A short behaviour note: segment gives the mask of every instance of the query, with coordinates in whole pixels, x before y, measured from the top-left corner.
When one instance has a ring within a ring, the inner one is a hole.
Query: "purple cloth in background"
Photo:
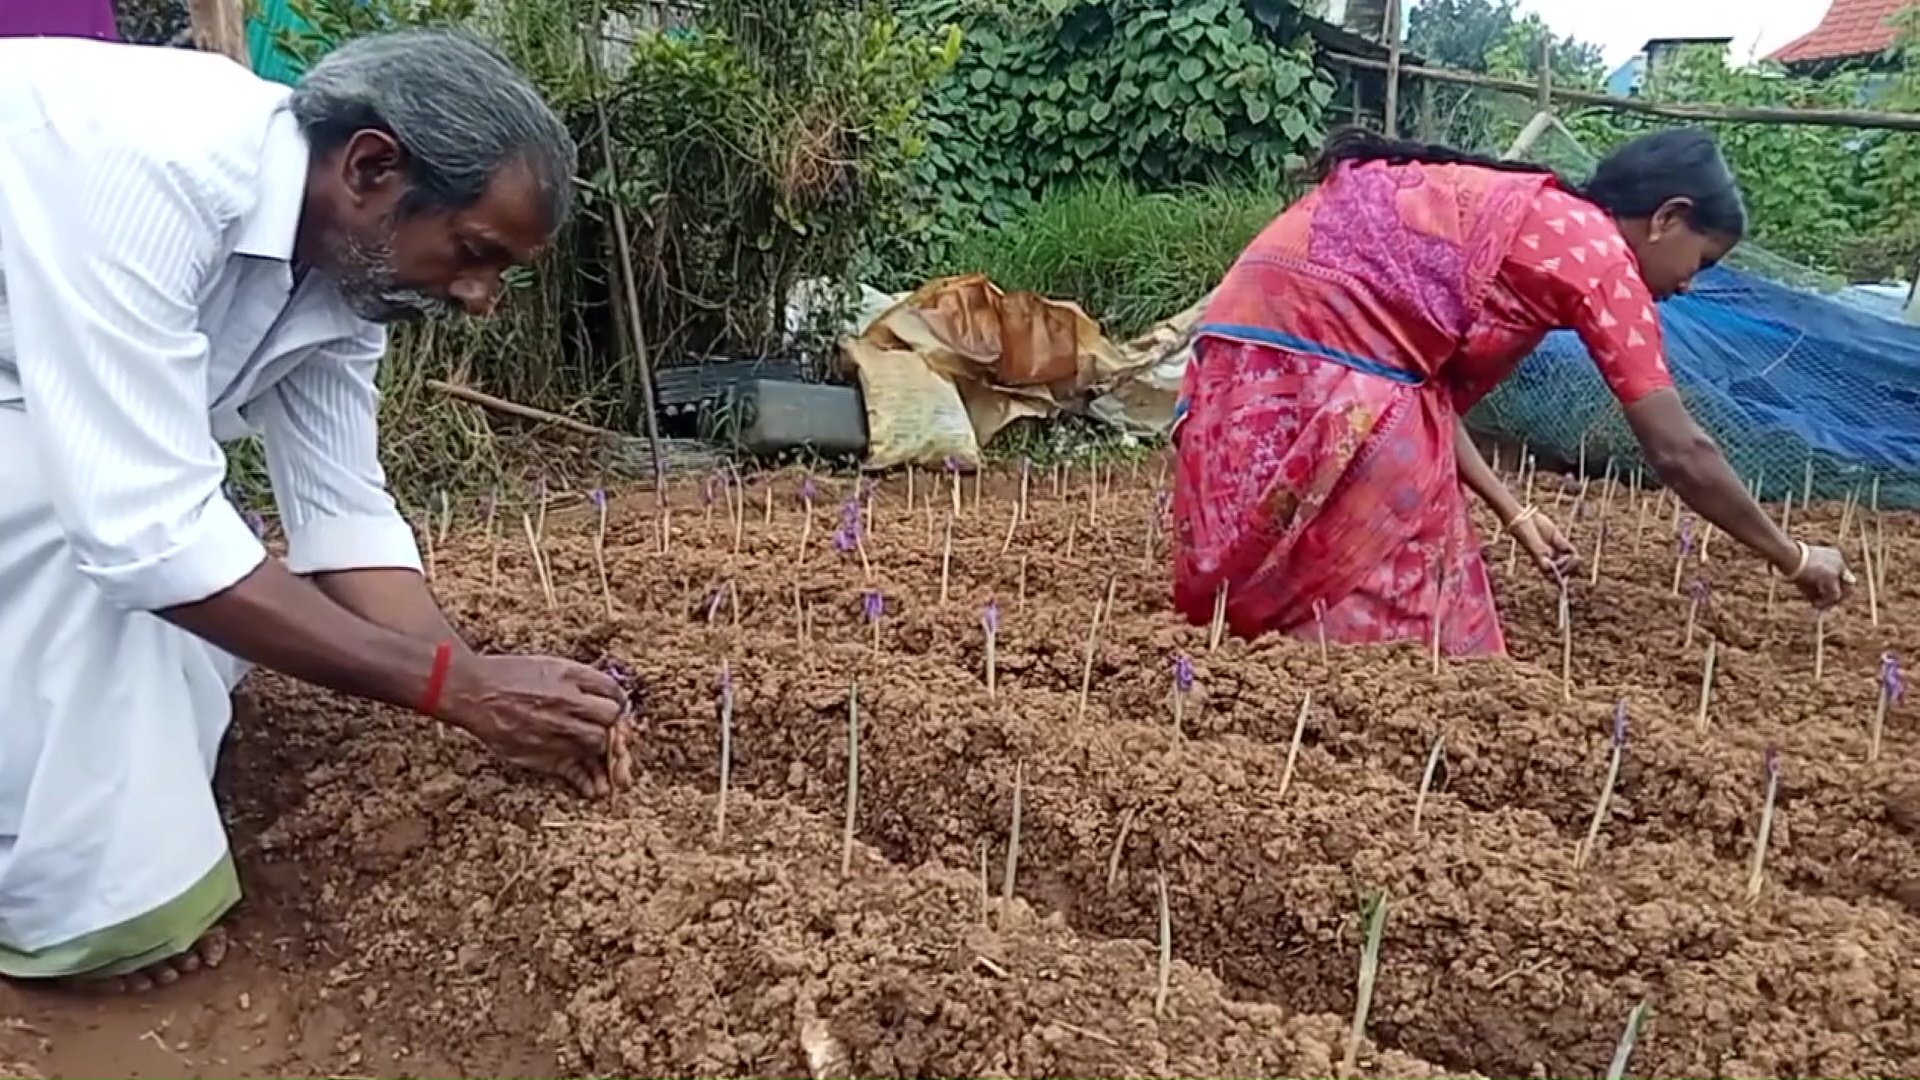
[[[111,0],[0,0],[0,37],[54,36],[95,38],[112,41],[119,40]]]

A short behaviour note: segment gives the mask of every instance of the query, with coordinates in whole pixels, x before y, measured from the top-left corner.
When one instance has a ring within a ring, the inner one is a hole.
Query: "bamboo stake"
[[[1843,504],[1839,533],[1843,538],[1850,532],[1852,521],[1859,495],[1859,486],[1857,482],[1849,492]]]
[[[1107,862],[1106,889],[1109,894],[1114,891],[1126,841],[1131,831],[1138,809],[1136,805],[1129,806],[1123,815]]]
[[[498,492],[487,500],[486,517],[486,531],[489,543],[489,589],[497,589],[500,569],[498,518]]]
[[[1227,582],[1223,579],[1217,589],[1209,635],[1209,652],[1218,650],[1225,633],[1227,605]]]
[[[985,676],[990,700],[997,699],[997,633],[999,621],[997,604],[990,599],[983,611],[982,621],[985,658]]]
[[[1703,734],[1708,730],[1709,716],[1717,659],[1717,639],[1708,638],[1703,665],[1703,671],[1698,709],[1696,716],[1696,730]]]
[[[1776,750],[1770,747],[1765,753],[1763,769],[1765,778],[1764,801],[1751,857],[1745,897],[1749,903],[1757,901],[1763,889],[1765,861],[1774,819],[1779,773]]]
[[[1284,799],[1291,783],[1312,701],[1312,693],[1310,689],[1304,693],[1297,715],[1295,724],[1277,793],[1275,797],[1276,802]]]
[[[1824,671],[1826,627],[1827,612],[1821,611],[1816,614],[1814,653],[1814,679],[1816,683],[1823,681]]]
[[[848,702],[848,743],[847,792],[843,830],[840,874],[843,881],[850,876],[857,817],[859,778],[860,720],[858,702],[858,678],[850,682]]]
[[[1022,830],[1025,762],[1016,762],[1009,840],[1004,863],[1001,898],[1004,905],[1009,905],[1015,894]]]
[[[720,678],[721,695],[720,710],[720,728],[721,740],[718,795],[716,805],[716,840],[724,842],[726,834],[728,796],[731,782],[732,726],[734,710],[734,698],[732,681],[728,664],[723,660]]]
[[[537,576],[549,609],[557,608],[557,598],[545,564],[533,523],[530,516],[523,513],[523,526],[529,545]]]
[[[942,551],[939,602],[944,605],[949,598],[954,522],[954,517],[949,516],[946,523]]]
[[[1438,765],[1444,752],[1444,732],[1437,736],[1429,752],[1417,794],[1411,829],[1411,834],[1416,837],[1419,835],[1425,803],[1429,794]]]
[[[1169,895],[1164,873],[1156,872],[1156,889],[1158,905],[1159,944],[1157,982],[1154,1003],[1154,1014],[1157,1019],[1163,1016],[1169,996],[1172,952],[1172,945]]]
[[[1442,622],[1440,614],[1437,608],[1430,618],[1430,666],[1432,675],[1437,676],[1441,674],[1441,636]]]
[[[1589,863],[1595,850],[1618,779],[1623,757],[1627,718],[1626,704],[1623,700],[1615,708],[1610,759],[1604,782],[1586,834],[1576,850],[1574,865],[1576,871],[1584,870]]]
[[[1088,635],[1076,719],[1084,721],[1088,706],[1092,675],[1099,633],[1103,619],[1114,603],[1117,584],[1117,574],[1108,577],[1104,604],[1097,602]]]
[[[1866,516],[1862,515],[1860,519],[1860,534],[1863,576],[1865,580],[1871,626],[1880,626],[1879,595],[1872,546],[1869,535]]]
[[[1573,700],[1571,672],[1572,652],[1572,638],[1569,591],[1567,582],[1563,577],[1560,581],[1559,606],[1559,619],[1562,649],[1561,664],[1563,702],[1569,703]]]

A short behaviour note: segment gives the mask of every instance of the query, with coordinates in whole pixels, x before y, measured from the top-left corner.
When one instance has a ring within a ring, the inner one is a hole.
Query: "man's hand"
[[[626,695],[611,677],[585,665],[546,656],[464,656],[455,660],[436,716],[473,734],[505,762],[563,778],[589,797],[602,797],[631,782],[631,760],[626,738],[628,711]]]

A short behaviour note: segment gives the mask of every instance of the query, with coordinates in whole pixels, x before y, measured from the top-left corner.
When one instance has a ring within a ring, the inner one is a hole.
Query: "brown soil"
[[[559,599],[547,609],[524,540],[463,535],[437,546],[438,590],[480,644],[625,662],[645,689],[640,784],[604,806],[499,768],[464,737],[268,679],[238,728],[222,780],[250,890],[233,962],[145,1000],[100,1002],[6,990],[0,1054],[53,1076],[1332,1075],[1353,1009],[1364,898],[1383,889],[1390,903],[1362,1070],[1371,1075],[1600,1075],[1636,1002],[1651,1006],[1633,1075],[1920,1076],[1920,786],[1912,705],[1893,708],[1880,761],[1865,762],[1880,652],[1920,657],[1919,534],[1911,517],[1886,516],[1887,588],[1873,626],[1864,595],[1827,621],[1824,679],[1812,679],[1812,615],[1721,536],[1686,574],[1713,588],[1691,644],[1683,642],[1688,601],[1673,595],[1673,518],[1615,494],[1598,585],[1574,585],[1571,685],[1563,692],[1554,590],[1491,549],[1513,658],[1445,663],[1437,676],[1422,646],[1331,650],[1291,641],[1208,643],[1170,614],[1152,476],[1121,468],[1090,503],[1084,468],[1060,490],[1036,473],[1029,519],[1002,558],[1017,483],[998,476],[977,500],[968,481],[941,603],[945,478],[908,508],[903,479],[881,485],[862,562],[829,541],[849,484],[822,481],[810,531],[791,475],[750,485],[738,551],[724,503],[707,512],[698,482],[680,485],[664,554],[650,497],[615,503],[606,562],[617,614],[607,617],[586,514],[555,511],[543,542]],[[1606,769],[1611,710],[1624,698],[1632,720],[1619,785],[1592,865],[1572,867]],[[1745,887],[1767,748],[1777,748],[1782,774],[1764,892],[1749,903]],[[715,683],[724,660],[737,688],[725,837],[716,834],[719,745]],[[859,797],[850,875],[841,878],[850,684],[857,681],[861,720]],[[993,597],[1000,610],[996,696],[984,687],[981,609]],[[1718,673],[1706,731],[1696,728],[1702,649],[1717,639]],[[1081,703],[1087,629],[1110,574],[1117,583]],[[1173,960],[1158,1011],[1158,891],[1165,880]],[[1016,786],[1022,811],[1013,903],[1000,903]],[[1173,729],[1171,663],[1192,656],[1195,688]],[[1444,760],[1414,829],[1420,774],[1438,735]],[[1557,515],[1592,558],[1599,512]],[[1297,708],[1313,700],[1293,777],[1283,780]],[[871,586],[886,596],[877,650],[859,598]],[[1815,507],[1804,537],[1834,534],[1841,509]]]

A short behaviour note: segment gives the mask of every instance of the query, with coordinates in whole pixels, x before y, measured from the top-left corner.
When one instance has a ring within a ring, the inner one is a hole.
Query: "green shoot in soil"
[[[1387,894],[1381,889],[1370,899],[1363,913],[1364,941],[1359,970],[1355,1009],[1339,1072],[1342,1077],[1354,1076],[1379,967],[1379,957],[1388,905]]]

